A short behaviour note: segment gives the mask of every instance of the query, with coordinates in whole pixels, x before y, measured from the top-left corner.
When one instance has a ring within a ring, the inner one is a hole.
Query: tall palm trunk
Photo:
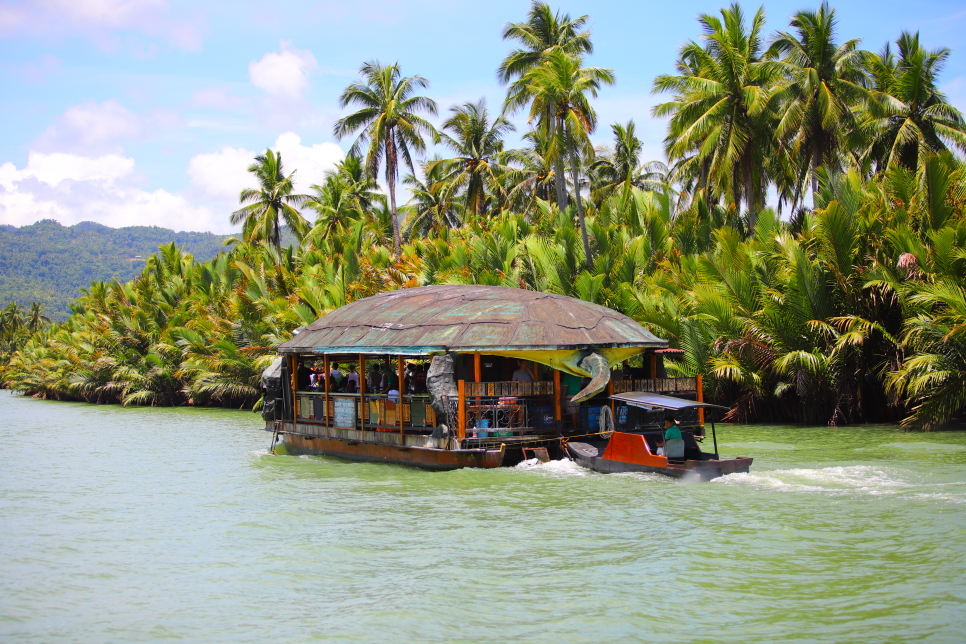
[[[743,169],[745,189],[745,199],[748,210],[749,236],[753,236],[754,234],[757,216],[757,206],[754,188],[753,173],[751,159],[750,155],[746,153],[743,162]]]
[[[558,206],[561,211],[565,210],[567,206],[567,195],[565,185],[564,163],[559,155],[554,162],[554,169],[555,179],[554,183]]]
[[[572,177],[575,188],[575,200],[577,208],[579,225],[585,254],[585,265],[589,270],[592,265],[589,241],[586,229],[585,218],[580,194],[578,170],[578,157],[573,147],[571,150],[571,165]]]
[[[396,148],[393,138],[393,131],[391,130],[387,133],[386,152],[386,177],[390,200],[390,205],[393,233],[394,253],[397,261],[401,260],[401,236],[396,203],[395,192],[396,162]]]
[[[554,184],[558,206],[561,212],[567,208],[567,196],[565,180],[565,170],[562,155],[557,154],[554,160],[554,173],[555,177]],[[556,121],[556,117],[553,115],[552,110],[548,109],[546,117],[550,123]],[[559,132],[563,132],[563,128],[562,123],[557,122],[556,128]]]
[[[822,136],[820,127],[822,123],[818,122],[813,127],[812,147],[811,156],[811,187],[813,202],[813,209],[815,208],[816,200],[816,196],[819,190],[819,185],[817,173],[818,168],[821,166],[824,154]],[[817,115],[814,120],[818,121]]]

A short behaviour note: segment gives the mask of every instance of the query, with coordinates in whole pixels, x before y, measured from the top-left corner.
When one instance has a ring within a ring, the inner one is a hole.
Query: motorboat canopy
[[[652,409],[662,409],[676,411],[686,409],[695,408],[728,410],[730,408],[717,405],[647,392],[625,392],[612,395],[608,398],[636,407]]]

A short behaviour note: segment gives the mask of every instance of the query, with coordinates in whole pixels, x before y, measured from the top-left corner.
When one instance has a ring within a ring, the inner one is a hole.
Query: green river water
[[[834,429],[787,426],[718,426],[722,454],[755,456],[752,473],[692,485],[654,475],[599,475],[564,461],[500,469],[432,473],[396,466],[349,463],[329,458],[268,455],[269,434],[258,430],[259,417],[247,412],[191,409],[144,409],[37,401],[0,393],[0,641],[7,642],[455,642],[966,642],[966,432],[907,433],[885,426]]]

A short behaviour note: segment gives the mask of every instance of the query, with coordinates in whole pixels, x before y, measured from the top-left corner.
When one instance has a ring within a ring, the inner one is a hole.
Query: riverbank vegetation
[[[524,22],[508,24],[503,35],[515,48],[497,68],[508,94],[501,112],[481,101],[450,107],[438,131],[427,119],[438,111],[424,78],[404,76],[399,66],[368,62],[338,101],[350,111],[336,123],[335,135],[354,139],[348,157],[305,195],[293,194],[291,171],[272,150],[252,164],[253,187],[240,195],[244,207],[231,215],[244,231],[230,249],[203,263],[169,243],[149,258],[141,275],[130,282],[93,282],[65,323],[41,330],[1,368],[5,385],[35,396],[128,404],[257,406],[259,374],[292,331],[355,299],[391,289],[441,283],[504,285],[561,293],[621,310],[687,352],[673,368],[680,374],[704,373],[709,396],[732,405],[732,419],[840,424],[902,420],[907,426],[931,428],[953,419],[966,408],[966,170],[959,156],[966,148],[964,119],[937,88],[947,49],[927,50],[916,35],[905,33],[877,54],[861,49],[859,40],[838,41],[832,8],[798,13],[787,28],[766,35],[764,11],[747,16],[737,4],[699,19],[701,35],[681,49],[676,72],[655,79],[654,90],[667,98],[653,112],[668,119],[666,163],[643,159],[634,123],[612,124],[613,143],[601,149],[590,144],[598,123],[592,99],[617,77],[611,69],[586,66],[584,57],[594,50],[584,17],[573,19],[536,2]],[[527,116],[523,148],[507,147],[515,113]],[[411,192],[408,204],[396,206],[397,179]],[[279,244],[282,223],[298,238],[290,247]]]

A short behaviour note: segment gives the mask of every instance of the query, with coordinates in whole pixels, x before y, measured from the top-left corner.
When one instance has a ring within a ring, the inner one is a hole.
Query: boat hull
[[[668,461],[662,457],[654,457],[655,463],[650,464],[605,458],[606,452],[601,446],[578,442],[567,443],[567,452],[577,464],[588,469],[603,473],[624,473],[628,472],[655,473],[676,478],[695,477],[705,481],[734,473],[747,473],[753,461],[753,457],[738,457],[734,459],[720,459]]]
[[[506,448],[490,449],[449,450],[386,444],[337,438],[291,434],[285,434],[280,437],[291,455],[319,455],[332,456],[353,461],[387,463],[412,466],[430,470],[446,471],[471,467],[478,468],[492,468],[501,466]]]

